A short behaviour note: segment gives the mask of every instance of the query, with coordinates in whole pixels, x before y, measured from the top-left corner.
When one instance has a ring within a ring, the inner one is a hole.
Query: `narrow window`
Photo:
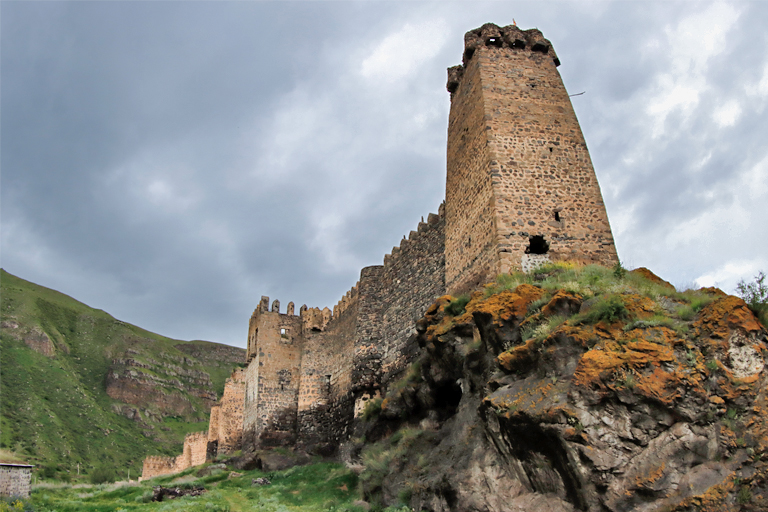
[[[554,214],[554,220],[558,222],[560,222],[560,216],[558,211],[555,211]]]

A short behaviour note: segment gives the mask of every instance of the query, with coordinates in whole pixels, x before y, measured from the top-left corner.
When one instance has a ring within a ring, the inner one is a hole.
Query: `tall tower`
[[[497,274],[515,269],[527,270],[543,261],[569,259],[606,265],[613,265],[618,259],[602,197],[582,132],[557,68],[559,61],[549,41],[536,29],[523,31],[514,26],[498,27],[491,23],[465,34],[463,65],[449,68],[447,88],[452,97],[448,133],[446,200],[446,286],[448,293],[459,294],[494,279]]]

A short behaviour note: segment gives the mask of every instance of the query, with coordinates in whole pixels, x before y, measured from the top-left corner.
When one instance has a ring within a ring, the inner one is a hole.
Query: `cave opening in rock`
[[[435,408],[443,420],[453,416],[456,412],[462,396],[462,392],[460,384],[456,382],[444,384],[438,387],[434,395],[435,397]]]
[[[549,242],[546,241],[543,235],[535,235],[530,237],[529,238],[529,245],[526,247],[525,252],[527,254],[541,254],[539,255],[547,254],[549,249]]]

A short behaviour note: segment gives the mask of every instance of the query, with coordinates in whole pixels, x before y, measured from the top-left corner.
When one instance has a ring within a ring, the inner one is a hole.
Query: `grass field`
[[[235,473],[228,469],[205,470],[206,466],[192,468],[176,475],[156,478],[142,483],[126,482],[94,486],[86,485],[47,484],[34,486],[31,497],[23,503],[27,510],[42,512],[110,512],[140,510],[205,512],[238,512],[243,511],[278,512],[300,511],[311,512],[358,512],[365,509],[352,504],[359,499],[357,475],[338,463],[318,462],[311,465],[292,468],[284,471],[267,473],[258,470]],[[206,490],[201,496],[178,498],[161,502],[151,502],[153,486],[189,488],[199,485]],[[267,478],[272,484],[259,486],[252,483],[255,478]],[[388,507],[387,511],[407,510]],[[371,510],[383,510],[374,506]],[[6,510],[14,510],[6,505]]]

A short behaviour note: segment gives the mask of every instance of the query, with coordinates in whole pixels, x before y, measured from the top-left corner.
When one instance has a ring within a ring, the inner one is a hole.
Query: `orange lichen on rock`
[[[699,395],[707,394],[702,385],[702,376],[693,368],[683,368],[675,356],[673,347],[676,343],[677,336],[673,330],[663,327],[657,327],[652,329],[635,329],[619,337],[618,332],[614,340],[605,340],[583,355],[576,369],[573,382],[577,386],[606,391],[620,386],[631,387],[634,393],[668,405],[682,396],[684,388]],[[626,381],[629,374],[632,378],[630,384]]]
[[[699,495],[687,498],[671,509],[674,512],[682,512],[691,510],[695,510],[699,512],[729,512],[737,510],[725,502],[730,493],[735,488],[733,475],[721,484],[715,485],[711,487],[705,492]]]
[[[476,299],[474,295],[472,300],[468,303],[466,309],[467,313],[482,313],[491,315],[495,324],[499,325],[515,316],[521,319],[526,315],[529,305],[544,296],[545,291],[538,287],[527,284],[521,284],[513,291],[507,290],[483,299],[481,294]]]
[[[734,329],[741,329],[748,333],[763,331],[763,328],[745,302],[741,299],[734,296],[726,295],[718,298],[703,308],[693,325],[695,334],[699,336],[708,336],[713,338],[726,339]]]
[[[661,285],[669,288],[674,292],[675,288],[672,284],[665,280],[664,280],[645,267],[640,267],[631,271],[631,273],[639,275],[648,280]]]
[[[629,313],[640,319],[648,318],[656,312],[657,307],[654,301],[647,297],[636,294],[622,294],[620,297]]]
[[[581,295],[561,289],[555,293],[550,301],[542,308],[541,312],[543,315],[548,317],[560,314],[561,315],[569,315],[577,312],[582,301]]]
[[[508,371],[513,371],[526,365],[530,364],[533,359],[532,354],[542,343],[534,338],[530,338],[521,345],[516,346],[500,354],[497,358],[499,365]]]

